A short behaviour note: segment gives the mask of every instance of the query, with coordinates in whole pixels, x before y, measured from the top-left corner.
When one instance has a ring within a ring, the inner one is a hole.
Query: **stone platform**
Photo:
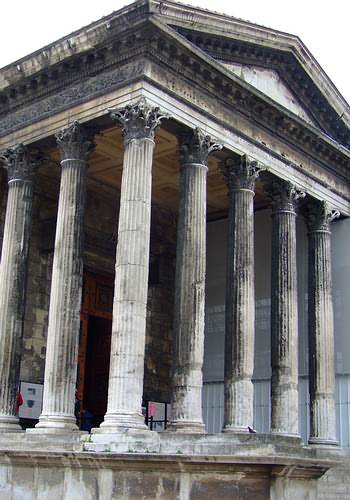
[[[341,464],[345,459],[339,449],[330,447],[303,447],[300,439],[259,434],[220,434],[194,435],[166,432],[157,434],[149,432],[154,438],[151,445],[157,448],[140,449],[148,442],[126,434],[119,442],[111,436],[109,446],[105,434],[88,435],[79,432],[67,434],[20,433],[0,434],[0,499],[38,499],[59,498],[73,500],[105,499],[132,500],[141,498],[145,500],[247,499],[262,500],[317,500],[317,482],[325,472]],[[127,452],[114,452],[126,443],[129,448]]]

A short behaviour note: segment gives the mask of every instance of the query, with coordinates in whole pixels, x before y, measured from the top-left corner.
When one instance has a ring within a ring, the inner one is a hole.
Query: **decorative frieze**
[[[180,178],[180,200],[178,221],[175,288],[173,374],[173,387],[171,405],[172,412],[168,429],[172,431],[189,432],[204,432],[204,426],[202,418],[202,371],[204,347],[205,285],[206,261],[206,195],[207,163],[209,154],[222,148],[198,128],[182,137],[180,148],[181,171]]]
[[[252,379],[254,364],[254,333],[255,311],[254,286],[254,214],[253,203],[255,182],[263,168],[247,156],[239,158],[228,158],[221,167],[229,190],[229,221],[225,320],[225,347],[224,392],[225,396],[224,409],[224,432],[239,431],[248,432],[248,426],[253,426],[253,388]]]
[[[158,81],[159,73],[149,75],[149,65],[145,63],[147,57],[156,62],[158,69],[167,65],[165,72],[168,78],[188,82],[196,81],[198,90],[205,100],[208,92],[219,98],[221,103],[248,120],[252,119],[267,132],[272,132],[274,136],[298,145],[322,163],[323,167],[346,181],[349,177],[349,157],[336,147],[328,142],[324,136],[290,114],[288,116],[277,107],[253,90],[241,85],[238,80],[221,71],[205,60],[199,60],[195,53],[154,26],[142,26],[134,34],[132,41],[122,34],[118,41],[118,51],[112,42],[105,40],[105,45],[84,55],[73,57],[62,66],[58,65],[47,68],[43,72],[20,81],[20,89],[15,85],[3,92],[3,115],[0,125],[0,136],[4,136],[33,122],[108,92],[137,78],[154,77],[158,84],[168,88],[165,79]],[[336,113],[330,108],[327,113],[317,113],[327,130],[343,145],[349,147],[349,134]],[[318,106],[324,109],[325,103],[322,95],[318,94],[313,85],[314,94],[308,102],[318,102]]]

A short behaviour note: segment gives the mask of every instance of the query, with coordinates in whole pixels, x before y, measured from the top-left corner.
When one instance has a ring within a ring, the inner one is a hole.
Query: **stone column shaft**
[[[224,412],[224,432],[248,431],[248,426],[253,426],[253,387],[252,380],[254,364],[254,333],[255,311],[254,284],[254,210],[253,203],[255,182],[261,170],[256,164],[245,156],[237,163],[232,159],[227,160],[223,167],[224,175],[229,187],[229,221],[227,267],[226,298],[225,329],[225,366],[224,391],[225,395]]]
[[[172,410],[168,431],[194,432],[204,432],[204,426],[202,416],[202,371],[204,348],[205,288],[206,262],[206,203],[207,161],[209,153],[221,147],[212,142],[209,137],[197,129],[184,137],[180,146],[181,163],[180,182],[180,200],[177,230],[177,243],[175,289],[174,330],[174,350],[173,389],[171,406]]]
[[[272,370],[271,391],[271,431],[274,433],[299,436],[298,405],[298,315],[297,282],[296,235],[296,205],[297,199],[306,195],[297,191],[291,183],[283,181],[274,181],[268,188],[268,192],[272,200],[272,254],[271,277],[271,366]]]
[[[16,412],[16,405],[18,389],[24,314],[27,266],[32,209],[33,191],[32,177],[34,172],[34,163],[25,147],[20,145],[12,150],[6,152],[4,158],[8,168],[9,185],[4,232],[0,268],[0,408],[0,431],[12,431],[21,430]]]
[[[316,202],[310,208],[308,216],[309,238],[309,297],[308,301],[309,317],[309,383],[311,422],[310,436],[309,440],[310,444],[328,444],[337,445],[336,430],[335,391],[334,340],[333,303],[332,299],[330,222],[339,216],[339,212],[330,210],[326,203]]]
[[[139,102],[120,111],[112,110],[112,116],[122,123],[125,146],[123,165],[117,248],[114,301],[107,413],[101,426],[102,431],[110,432],[114,429],[123,428],[145,429],[142,407],[147,301],[148,287],[151,204],[152,169],[154,143],[154,132],[163,117],[157,108],[149,108],[143,99]]]
[[[85,207],[87,158],[92,145],[80,124],[76,122],[71,126],[63,131],[57,137],[57,141],[61,154],[61,177],[52,276],[44,385],[43,408],[36,428],[73,430],[77,430],[74,412],[77,369],[78,348],[80,325],[80,312],[82,292],[84,218]]]

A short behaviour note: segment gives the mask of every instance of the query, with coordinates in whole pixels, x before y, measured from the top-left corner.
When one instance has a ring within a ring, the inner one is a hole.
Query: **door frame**
[[[86,270],[83,276],[83,290],[82,303],[80,317],[80,332],[79,341],[78,360],[77,383],[77,397],[80,402],[80,412],[84,411],[84,391],[86,367],[86,359],[88,339],[89,316],[93,316],[112,320],[113,293],[114,291],[114,279],[113,275],[104,274]],[[112,289],[112,303],[105,304],[100,299],[99,288],[105,288]]]

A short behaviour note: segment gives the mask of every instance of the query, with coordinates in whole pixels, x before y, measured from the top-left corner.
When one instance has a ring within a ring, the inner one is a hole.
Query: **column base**
[[[225,425],[223,428],[222,432],[225,433],[240,433],[245,434],[249,433],[249,428],[244,426]]]
[[[312,446],[312,445],[319,446],[325,446],[339,447],[339,444],[337,440],[335,439],[330,439],[319,437],[310,437],[308,441],[308,444]]]
[[[284,438],[283,437],[289,438],[300,439],[301,441],[301,437],[300,434],[296,433],[288,432],[286,430],[286,432],[279,430],[272,430],[271,428],[271,435],[273,436],[280,437]]]
[[[192,421],[174,420],[169,423],[167,427],[166,432],[188,433],[189,434],[206,434],[205,425],[201,422]]]
[[[30,432],[47,433],[66,433],[79,431],[76,421],[75,417],[56,415],[43,415],[39,417],[39,421],[33,429],[26,430]]]
[[[127,413],[114,413],[106,414],[103,421],[100,426],[100,428],[96,428],[92,429],[91,433],[111,433],[118,432],[125,430],[134,429],[143,431],[149,429],[146,425],[144,420],[144,416],[140,413]]]
[[[0,432],[23,432],[23,430],[19,423],[19,419],[17,416],[5,415],[0,415]]]
[[[124,427],[114,428],[98,428],[92,429],[91,434],[82,438],[84,449],[84,451],[104,452],[125,453],[160,453],[160,439],[157,432],[151,431],[146,427],[143,429],[132,428],[128,429]]]

